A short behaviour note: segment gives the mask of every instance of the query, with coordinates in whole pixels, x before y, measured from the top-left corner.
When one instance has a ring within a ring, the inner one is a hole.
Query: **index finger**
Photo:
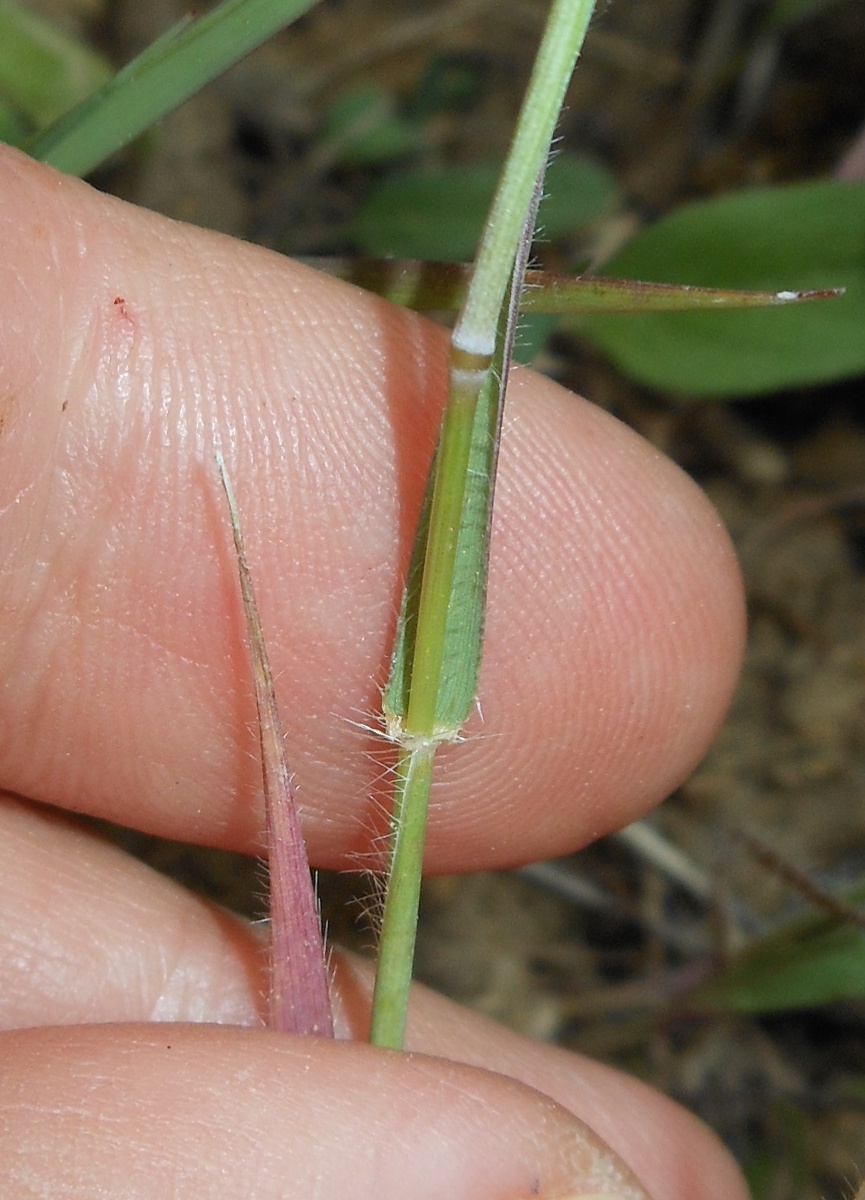
[[[366,851],[380,826],[382,743],[364,728],[378,704],[417,510],[443,400],[445,335],[425,321],[266,252],[129,207],[5,150],[0,153],[0,221],[6,254],[0,266],[0,543],[4,550],[0,582],[0,783],[8,789],[168,836],[248,849],[261,847],[262,831],[252,689],[226,516],[212,462],[221,446],[236,486],[312,860],[340,866]],[[433,791],[428,868],[475,870],[564,852],[639,815],[676,785],[702,754],[730,697],[742,644],[742,592],[729,544],[712,509],[685,476],[619,423],[544,379],[518,372],[509,391],[496,512],[480,705],[463,745],[444,750]]]

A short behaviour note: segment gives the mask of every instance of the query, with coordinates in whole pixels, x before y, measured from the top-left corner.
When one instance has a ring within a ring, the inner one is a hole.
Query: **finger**
[[[0,989],[0,1029],[106,1021],[203,1021],[248,1024],[259,1022],[264,1011],[267,983],[263,942],[246,922],[192,894],[90,831],[72,826],[62,815],[0,796]]]
[[[0,1029],[81,1022],[178,1021],[260,1023],[265,987],[261,943],[250,928],[234,921],[87,832],[28,806],[9,803],[0,812],[0,907],[5,915],[0,931]],[[711,1134],[695,1119],[659,1094],[601,1065],[520,1037],[416,986],[410,1004],[409,1048],[513,1077],[550,1096],[597,1131],[646,1184],[650,1193],[665,1200],[738,1200],[743,1194],[735,1168]],[[337,955],[334,993],[342,1035],[363,1038],[368,1027],[371,989],[371,968]],[[174,1031],[165,1030],[164,1042],[173,1041]],[[270,1040],[261,1054],[271,1054]],[[501,1119],[497,1107],[490,1119]]]
[[[601,1063],[520,1036],[425,989],[416,986],[411,997],[408,1048],[490,1069],[522,1081],[552,1098],[579,1117],[607,1142],[638,1176],[652,1196],[680,1200],[747,1200],[748,1192],[738,1166],[717,1137],[692,1114],[652,1088]]]
[[[322,865],[340,865],[368,849],[378,822],[376,740],[352,725],[377,706],[412,530],[443,399],[444,345],[442,332],[417,318],[260,250],[138,211],[4,150],[0,156],[0,220],[6,252],[0,267],[0,542],[5,556],[0,581],[0,781],[12,790],[169,836],[247,849],[261,846],[262,821],[253,729],[254,707],[226,515],[211,461],[221,445],[235,482],[312,857]],[[479,718],[471,721],[467,744],[444,750],[433,795],[428,868],[475,869],[562,853],[638,815],[670,790],[702,755],[728,701],[742,648],[742,595],[730,548],[713,512],[687,478],[614,420],[543,379],[522,372],[510,389],[498,495]]]
[[[510,1080],[451,1063],[376,1050],[367,1046],[208,1026],[90,1026],[3,1035],[0,1161],[10,1194],[80,1197],[99,1195],[146,1197],[274,1197],[314,1195],[319,1198],[473,1200],[530,1196],[553,1199],[602,1194],[640,1200],[646,1195],[633,1178],[580,1122],[552,1101]]]

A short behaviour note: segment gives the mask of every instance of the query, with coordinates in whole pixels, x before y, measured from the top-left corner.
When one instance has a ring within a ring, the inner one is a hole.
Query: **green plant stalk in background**
[[[85,175],[301,14],[313,6],[316,0],[225,0],[222,4],[199,18],[182,20],[134,59],[110,81],[24,147],[33,156],[71,174]]]
[[[536,200],[559,113],[594,7],[594,0],[554,0],[527,90],[514,139],[482,238],[466,297],[451,339],[449,394],[431,477],[428,524],[416,543],[415,554],[422,563],[417,594],[407,589],[383,706],[389,737],[399,746],[388,876],[370,1036],[373,1043],[398,1049],[403,1044],[412,967],[423,861],[424,835],[435,753],[440,744],[456,739],[476,697],[489,550],[489,509],[493,492],[497,445],[493,445],[484,470],[474,470],[472,448],[485,432],[477,421],[479,410],[487,431],[493,426],[498,440],[503,390],[494,384],[493,359],[510,288],[521,291],[523,278],[513,278],[518,250],[532,235],[524,226]],[[464,515],[481,512],[484,518],[467,528]],[[495,393],[493,420],[483,411]]]
[[[4,0],[0,5],[0,137],[17,145],[23,144],[32,131],[47,126],[103,85],[113,74],[109,63],[89,46],[61,31],[56,24],[19,5]]]

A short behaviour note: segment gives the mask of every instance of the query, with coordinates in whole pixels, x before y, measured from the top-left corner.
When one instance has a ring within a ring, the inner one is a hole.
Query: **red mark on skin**
[[[113,305],[120,317],[127,319],[131,319],[125,298],[121,296],[116,296],[113,301]]]

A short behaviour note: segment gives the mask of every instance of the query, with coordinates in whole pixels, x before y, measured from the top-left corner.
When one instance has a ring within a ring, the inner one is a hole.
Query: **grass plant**
[[[464,301],[451,338],[449,394],[410,571],[384,703],[388,735],[399,746],[387,886],[372,1018],[371,1041],[398,1049],[403,1042],[414,949],[427,810],[436,750],[444,742],[456,740],[475,698],[481,650],[493,495],[506,381],[523,283],[550,145],[564,96],[594,8],[594,0],[554,0],[506,165],[484,231]]]
[[[487,558],[502,407],[518,308],[571,313],[643,314],[633,320],[654,320],[650,310],[765,306],[798,308],[798,300],[828,295],[826,284],[860,287],[863,207],[859,192],[831,187],[799,208],[804,226],[790,246],[827,245],[808,236],[817,218],[832,219],[842,264],[833,273],[817,255],[804,276],[796,274],[796,256],[757,277],[705,278],[706,287],[532,274],[530,290],[523,289],[541,183],[562,99],[592,15],[593,0],[554,0],[514,141],[481,238],[471,277],[453,265],[327,264],[415,307],[439,308],[462,305],[452,338],[449,399],[419,523],[384,703],[384,719],[398,755],[387,889],[371,1040],[393,1048],[402,1045],[423,857],[425,821],[436,751],[443,742],[457,740],[475,696],[483,636]],[[31,153],[64,170],[84,175],[208,81],[310,7],[311,0],[227,0],[205,16],[172,29],[108,83],[25,144]],[[255,677],[268,812],[274,933],[271,949],[274,999],[271,1019],[276,1027],[324,1035],[332,1028],[322,1005],[323,953],[310,931],[315,924],[315,907],[288,780],[277,711],[230,479],[224,466],[220,468],[230,511]],[[643,275],[645,256],[664,255],[664,236],[654,234],[621,253],[622,269]],[[838,344],[850,345],[849,323],[859,309],[818,305],[822,321],[838,321]],[[703,217],[703,231],[727,257],[736,242],[735,231],[719,238],[716,212]],[[619,314],[594,327],[585,319],[583,330],[600,344],[628,337],[615,332]],[[285,967],[301,941],[310,951],[294,976]],[[683,251],[668,266],[675,278],[687,274],[689,260]],[[678,359],[700,364],[697,335]],[[779,196],[768,204],[767,224],[779,227]],[[663,328],[647,339],[655,346],[664,344]],[[303,929],[291,924],[299,909],[303,911]],[[819,290],[804,294],[795,289],[803,282]],[[667,250],[676,244],[676,230],[667,233]],[[828,370],[852,369],[838,358]],[[715,369],[707,356],[702,375]],[[849,361],[861,367],[858,351]],[[743,294],[742,285],[761,289]]]

